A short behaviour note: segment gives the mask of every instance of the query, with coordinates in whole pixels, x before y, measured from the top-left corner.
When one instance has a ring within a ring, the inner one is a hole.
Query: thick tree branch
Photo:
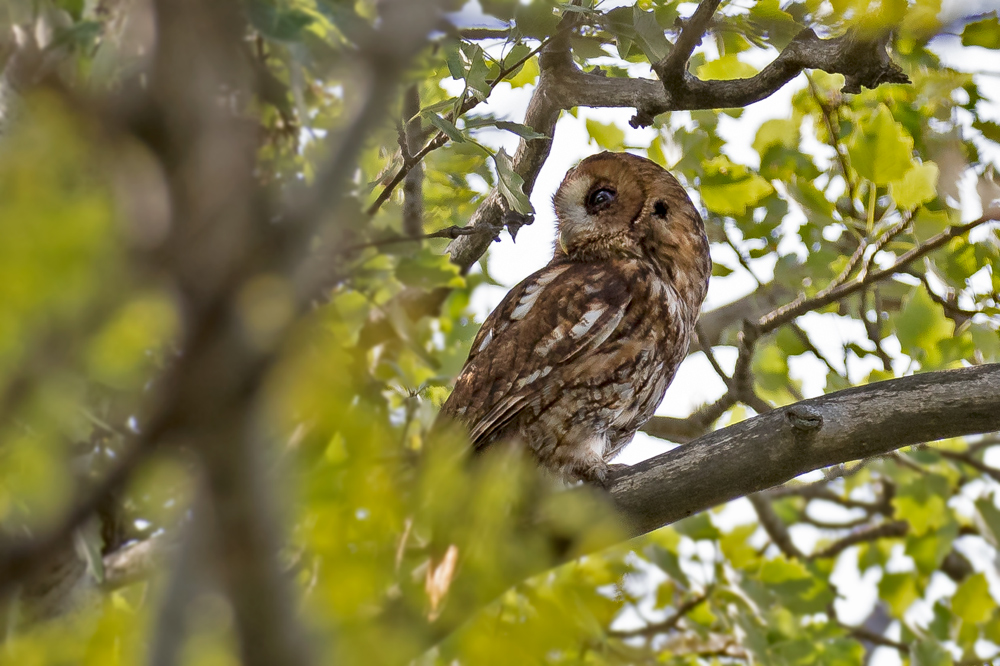
[[[956,370],[929,373],[848,389],[791,405],[726,428],[627,469],[615,479],[609,491],[635,534],[642,534],[715,505],[778,485],[806,472],[851,460],[858,460],[924,441],[1000,430],[1000,365],[994,364]]]

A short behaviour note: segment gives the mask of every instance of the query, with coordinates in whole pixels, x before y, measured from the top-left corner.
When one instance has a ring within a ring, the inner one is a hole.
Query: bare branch
[[[639,636],[650,637],[670,631],[676,628],[680,621],[697,606],[706,601],[711,593],[712,587],[703,593],[690,598],[677,607],[676,611],[663,621],[633,630],[619,631],[609,631],[607,635],[618,638],[626,638]]]
[[[909,524],[905,521],[890,521],[875,525],[871,525],[858,530],[820,550],[813,553],[809,558],[814,559],[822,559],[835,557],[851,546],[884,538],[901,537],[909,531]]]
[[[793,542],[786,526],[774,510],[767,495],[762,493],[755,493],[748,496],[749,500],[757,513],[760,524],[765,530],[772,541],[787,557],[797,559],[804,559],[804,555]]]

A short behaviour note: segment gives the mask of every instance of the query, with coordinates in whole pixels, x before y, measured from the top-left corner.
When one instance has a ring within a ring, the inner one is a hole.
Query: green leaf
[[[354,9],[353,3],[340,2],[336,0],[317,0],[316,5],[317,10],[340,30],[343,35],[356,43],[368,42],[374,38],[374,31],[368,21],[357,14]],[[252,0],[257,3],[263,0]]]
[[[637,4],[633,8],[632,25],[636,35],[636,42],[652,64],[663,59],[669,51],[670,45],[665,36],[664,31],[657,21],[655,15],[652,11],[644,11]]]
[[[901,618],[908,608],[919,597],[915,576],[911,573],[885,573],[878,585],[879,597],[886,602],[895,617]]]
[[[599,146],[608,150],[619,151],[623,149],[625,136],[624,131],[612,123],[608,124],[604,124],[592,119],[586,119],[586,128],[591,137],[594,138]]]
[[[771,119],[762,123],[753,142],[753,148],[762,157],[767,149],[774,145],[780,145],[794,150],[799,144],[799,123],[790,119]]]
[[[546,135],[538,132],[526,125],[520,123],[505,121],[498,121],[494,123],[497,128],[512,132],[528,140],[550,138]]]
[[[486,62],[484,50],[478,45],[462,43],[462,48],[469,62],[469,66],[466,72],[465,81],[468,88],[478,100],[485,100],[492,90],[487,80],[490,69]]]
[[[725,277],[731,275],[734,270],[726,266],[717,261],[713,262],[712,271],[712,277]]]
[[[848,148],[852,166],[861,176],[879,185],[886,185],[892,181],[901,179],[913,165],[912,153],[914,140],[907,134],[902,125],[894,120],[888,108],[883,103],[874,115],[861,125],[860,131],[854,133]]]
[[[952,222],[950,214],[947,210],[937,211],[932,211],[925,207],[920,209],[915,216],[913,223],[915,236],[921,241],[931,237],[945,230]]]
[[[694,540],[715,540],[719,538],[720,534],[718,530],[712,522],[710,516],[707,512],[702,512],[679,521],[674,526],[679,533],[687,536]]]
[[[934,302],[921,285],[916,285],[906,300],[901,311],[894,319],[895,330],[903,352],[921,360],[924,365],[935,365],[940,359],[940,353],[937,347],[939,341],[953,337],[955,325],[953,321],[945,317],[942,306]]]
[[[962,44],[965,46],[977,46],[992,49],[1000,49],[1000,20],[995,16],[967,24],[964,28],[962,34]]]
[[[463,60],[459,40],[445,40],[442,45],[442,50],[445,56],[445,60],[452,78],[459,80],[463,80],[466,75],[466,69]]]
[[[914,165],[903,177],[904,178],[890,182],[890,191],[896,203],[900,208],[909,210],[934,199],[937,195],[936,187],[939,174],[939,168],[934,162],[928,161],[921,164]]]
[[[265,0],[250,0],[247,4],[247,16],[252,26],[267,38],[277,41],[291,42],[298,41],[301,37],[302,31],[314,21],[312,16],[298,9],[280,9]]]
[[[729,564],[736,569],[741,569],[751,566],[760,559],[756,549],[750,544],[750,538],[757,528],[756,524],[749,524],[735,527],[732,531],[722,536],[719,542],[720,547]]]
[[[981,498],[974,503],[980,515],[983,519],[988,530],[988,533],[984,535],[995,547],[1000,544],[1000,509],[997,509],[992,498]]]
[[[929,575],[938,568],[952,547],[953,542],[958,533],[958,523],[953,520],[948,520],[942,527],[928,532],[920,536],[914,533],[907,537],[905,551],[914,561],[919,572],[924,575]]]
[[[415,255],[401,258],[395,272],[396,276],[403,284],[428,289],[444,286],[459,287],[464,286],[464,281],[459,272],[458,268],[445,255],[434,252],[427,248],[423,248],[420,252]]]
[[[939,642],[932,639],[927,639],[912,644],[911,649],[911,666],[952,666],[953,660],[950,654]]]
[[[719,155],[705,164],[705,172],[701,186],[701,195],[706,208],[721,215],[743,215],[748,207],[758,203],[762,199],[773,191],[773,187],[764,179],[744,166],[732,163],[726,155]]]
[[[533,84],[536,82],[540,72],[537,57],[533,57],[525,62],[517,72],[506,79],[512,88],[519,88],[524,86]]]
[[[1000,143],[1000,123],[986,120],[975,120],[972,124],[973,128],[977,129],[982,133],[984,137],[996,143]]]
[[[548,0],[537,0],[527,4],[519,4],[515,13],[515,23],[518,29],[526,36],[542,39],[549,36],[555,30],[560,17],[553,12],[553,3]]]
[[[990,595],[986,578],[984,574],[978,573],[966,579],[957,589],[952,599],[952,608],[953,612],[967,622],[975,624],[985,621],[996,607],[996,603]]]
[[[436,127],[447,135],[452,140],[458,143],[466,142],[466,138],[458,128],[450,121],[433,112],[425,111],[421,114]]]
[[[705,80],[729,80],[750,78],[757,73],[756,68],[739,60],[735,54],[729,54],[701,65],[695,70],[698,77]]]
[[[495,155],[494,160],[498,174],[498,188],[512,209],[519,213],[527,215],[533,213],[533,209],[527,196],[523,190],[524,182],[522,177],[514,171],[510,156],[501,148]]]

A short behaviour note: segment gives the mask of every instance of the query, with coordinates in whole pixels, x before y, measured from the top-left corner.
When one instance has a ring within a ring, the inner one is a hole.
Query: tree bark
[[[609,492],[634,536],[643,534],[721,503],[778,485],[804,473],[842,462],[867,458],[919,443],[1000,430],[1000,363],[967,368],[927,373],[847,389],[790,405],[720,430],[631,467],[615,478]]]

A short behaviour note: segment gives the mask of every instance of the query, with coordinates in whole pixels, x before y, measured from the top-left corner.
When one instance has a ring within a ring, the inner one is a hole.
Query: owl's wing
[[[488,318],[473,342],[469,359],[458,377],[454,391],[443,406],[442,413],[466,423],[472,443],[478,448],[489,444],[497,433],[540,394],[558,391],[570,365],[585,361],[582,357],[614,338],[632,300],[634,276],[614,265],[565,262],[551,264],[530,276],[510,291]]]

